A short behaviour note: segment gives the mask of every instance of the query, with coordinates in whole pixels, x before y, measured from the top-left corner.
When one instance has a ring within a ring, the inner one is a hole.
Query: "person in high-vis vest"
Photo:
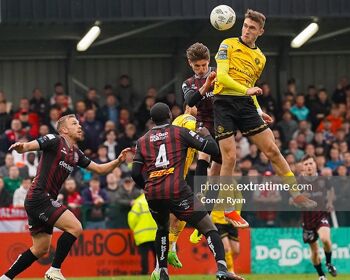
[[[146,275],[148,274],[148,264],[149,262],[148,257],[150,250],[155,258],[156,254],[155,249],[155,241],[157,226],[149,210],[148,204],[146,200],[145,195],[143,193],[137,198],[136,198],[132,207],[128,214],[128,223],[130,228],[133,232],[135,242],[138,247],[138,250],[141,257],[141,274]]]

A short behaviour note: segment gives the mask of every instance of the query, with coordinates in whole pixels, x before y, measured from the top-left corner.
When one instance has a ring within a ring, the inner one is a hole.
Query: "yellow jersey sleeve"
[[[192,131],[196,131],[196,118],[193,116],[189,114],[183,114],[179,116],[172,122],[172,124],[180,127],[184,127]],[[196,150],[192,148],[188,148],[187,151],[186,159],[184,169],[184,177],[185,179],[187,175],[190,167],[194,159],[195,155],[197,151]]]

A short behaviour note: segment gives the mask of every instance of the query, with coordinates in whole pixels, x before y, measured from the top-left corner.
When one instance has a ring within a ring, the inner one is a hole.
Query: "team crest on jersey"
[[[74,152],[74,162],[77,163],[79,159],[79,156],[77,152]]]
[[[220,134],[224,132],[224,127],[220,125],[217,127],[217,132]]]
[[[254,60],[257,66],[258,65],[260,64],[260,60],[258,58],[254,58],[256,59]]]
[[[51,203],[53,207],[57,208],[61,207],[61,205],[58,201],[51,199]]]

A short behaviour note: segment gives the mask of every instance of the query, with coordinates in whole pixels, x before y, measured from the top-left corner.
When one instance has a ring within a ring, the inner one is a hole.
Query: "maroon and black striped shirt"
[[[310,180],[305,177],[301,177],[299,183],[308,184],[312,184],[312,191],[309,191],[310,199],[311,199],[317,202],[317,208],[312,211],[303,211],[302,214],[303,227],[306,229],[313,229],[318,227],[319,223],[328,218],[329,214],[326,209],[327,199],[327,193],[331,188],[329,179],[326,177],[318,176],[316,177],[311,177],[312,179]]]
[[[214,120],[213,105],[213,97],[214,97],[213,93],[214,87],[211,87],[210,89],[197,105],[196,104],[197,110],[197,114],[196,118],[198,123],[203,123],[202,126],[207,127],[210,132],[212,132]],[[187,95],[198,91],[204,84],[208,75],[213,71],[215,71],[215,68],[209,66],[209,70],[206,76],[200,77],[194,75],[183,82],[182,88],[185,100]]]
[[[145,186],[145,193],[147,200],[159,199],[178,198],[182,195],[184,191],[188,191],[189,196],[192,190],[188,187],[184,178],[184,169],[188,147],[192,147],[198,150],[203,150],[208,141],[196,133],[185,128],[176,126],[169,124],[165,124],[153,128],[149,131],[137,141],[135,157],[133,162],[143,164],[143,169],[146,173]]]
[[[28,192],[29,199],[35,192],[46,192],[55,200],[65,180],[72,172],[76,166],[79,166],[85,168],[90,164],[91,160],[85,156],[83,152],[77,146],[70,147],[66,140],[62,136],[51,134],[49,134],[37,139],[41,150],[43,151],[41,156],[36,175]]]

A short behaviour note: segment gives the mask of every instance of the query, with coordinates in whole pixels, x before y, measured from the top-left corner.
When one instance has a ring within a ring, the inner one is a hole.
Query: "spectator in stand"
[[[57,94],[55,98],[55,103],[54,105],[59,109],[60,115],[61,116],[72,114],[73,114],[73,111],[69,105],[69,99],[67,95],[60,93],[62,94]]]
[[[122,150],[123,149],[121,144],[119,140],[117,142],[117,134],[116,130],[111,130],[107,131],[105,136],[105,140],[103,143],[103,145],[107,147],[107,154],[108,158],[112,160],[116,159]]]
[[[135,242],[141,257],[141,275],[146,275],[150,273],[149,268],[149,253],[151,251],[154,262],[156,258],[155,241],[156,234],[157,230],[157,225],[152,216],[149,209],[147,201],[144,194],[142,194],[137,198],[136,197],[135,202],[128,214],[128,223],[130,228],[133,232]]]
[[[174,105],[171,109],[171,111],[173,119],[177,118],[177,117],[183,113],[182,108],[178,105]]]
[[[288,143],[293,137],[293,135],[298,128],[298,123],[292,118],[292,114],[288,111],[285,111],[283,114],[283,119],[279,122],[277,123],[276,127],[280,130],[282,138],[284,143]]]
[[[347,172],[350,176],[350,152],[345,152],[347,153],[343,154],[343,165],[347,168]]]
[[[254,144],[250,144],[249,149],[249,154],[243,159],[247,159],[251,161],[254,166],[259,160],[259,152],[257,146]]]
[[[106,190],[109,201],[109,202],[106,214],[106,218],[107,222],[106,223],[108,228],[112,229],[113,228],[118,228],[120,227],[119,222],[119,215],[120,209],[118,201],[119,197],[118,186],[119,188],[119,183],[120,177],[119,179],[113,174],[115,173],[109,173],[106,178],[107,184]]]
[[[82,125],[83,130],[85,134],[84,139],[84,147],[85,149],[89,149],[94,153],[96,153],[99,145],[100,145],[100,139],[98,136],[102,133],[103,129],[102,123],[100,121],[96,120],[96,114],[94,110],[89,108],[86,112],[85,117],[85,121]]]
[[[157,87],[151,86],[147,89],[146,96],[150,96],[155,98],[157,101],[158,92],[156,88]]]
[[[140,131],[144,131],[145,129],[145,124],[150,118],[150,110],[155,103],[156,102],[156,98],[152,96],[146,96],[143,103],[142,103],[138,109],[136,114],[135,115],[138,126],[138,130]]]
[[[346,77],[342,77],[338,83],[336,88],[332,96],[332,101],[336,104],[346,104],[346,87],[350,85],[349,84],[348,81]]]
[[[8,113],[12,113],[12,103],[8,101],[6,101],[6,97],[4,91],[0,90],[0,101],[5,101],[6,103],[6,110]]]
[[[53,134],[57,134],[56,127],[57,129],[57,123],[60,117],[61,117],[59,108],[55,106],[52,106],[49,111],[49,117],[45,124],[47,125],[49,129],[49,133]]]
[[[309,116],[309,110],[305,105],[305,99],[304,95],[300,95],[302,94],[298,95],[297,94],[295,105],[292,106],[290,110],[290,111],[296,118],[299,121],[307,120]]]
[[[290,78],[287,82],[287,89],[285,93],[285,98],[290,101],[293,102],[294,102],[295,98],[297,95],[296,80],[294,78]]]
[[[108,148],[104,145],[100,145],[98,148],[97,152],[97,156],[94,160],[96,163],[101,164],[107,163],[112,160],[109,158],[108,157]],[[100,175],[99,178],[101,188],[105,188],[107,183],[106,182],[106,175]]]
[[[83,200],[83,204],[85,208],[86,214],[85,212],[86,224],[86,229],[105,229],[106,227],[105,215],[106,207],[108,203],[108,198],[107,194],[105,190],[100,188],[100,183],[98,178],[93,177],[89,183],[89,188],[84,189],[82,193]]]
[[[11,195],[12,198],[15,191],[15,190],[19,188],[21,184],[22,180],[20,177],[20,175],[19,170],[17,166],[11,166],[9,169],[9,173],[8,177],[4,177],[5,188]]]
[[[257,98],[260,105],[263,111],[270,115],[276,116],[277,106],[276,107],[276,102],[274,98],[271,94],[271,90],[270,86],[267,82],[263,82],[260,86],[263,92],[263,94],[258,96]]]
[[[307,89],[307,92],[305,98],[305,106],[310,109],[313,103],[317,102],[317,88],[313,85],[309,85]]]
[[[14,158],[12,154],[13,153],[7,153],[5,156],[5,160],[4,165],[0,166],[0,177],[4,178],[9,176],[9,169],[10,167],[15,165],[14,162]]]
[[[122,172],[120,168],[118,167],[116,167],[113,171],[112,173],[115,175],[116,179],[118,182],[121,181],[122,177]]]
[[[38,165],[38,161],[37,152],[28,152],[27,154],[25,166],[26,165],[28,169],[28,176],[32,178],[36,176]]]
[[[79,122],[82,123],[85,121],[85,114],[87,107],[86,109],[86,105],[84,101],[80,100],[75,103],[75,114]]]
[[[324,168],[325,168],[326,160],[325,156],[323,155],[317,155],[316,158],[316,162],[318,173]]]
[[[253,168],[255,169],[261,174],[265,173],[267,171],[271,171],[272,173],[272,167],[268,159],[264,153],[260,152],[259,156],[259,160],[254,164]]]
[[[337,130],[341,128],[343,123],[343,119],[341,115],[340,114],[339,108],[334,106],[331,110],[331,112],[320,124],[317,129],[317,131],[320,131],[327,130],[325,126],[326,126],[325,122],[327,121],[330,122],[330,132],[334,135],[336,134]]]
[[[119,139],[119,142],[122,148],[123,149],[129,147],[134,147],[138,138],[136,134],[136,127],[134,124],[130,123],[125,127],[125,131],[123,136]]]
[[[237,145],[240,147],[241,153],[240,155],[242,159],[243,158],[246,157],[249,153],[249,147],[250,145],[248,140],[246,136],[245,138],[240,131],[237,131],[235,138]]]
[[[297,143],[297,145],[299,149],[304,150],[307,143],[306,142],[306,138],[305,134],[301,133],[299,133],[295,139],[292,140],[295,140]]]
[[[98,110],[100,106],[98,101],[99,97],[96,88],[90,87],[87,92],[84,100],[87,109],[92,109],[95,111],[97,111]]]
[[[296,160],[296,161],[300,161],[304,155],[304,151],[298,148],[298,144],[296,140],[291,140],[290,142],[289,140],[288,149],[283,153],[286,154],[293,154]]]
[[[40,124],[39,131],[39,137],[45,136],[45,135],[49,134],[49,129],[48,125],[44,124],[42,124],[41,126]]]
[[[298,123],[298,128],[294,133],[292,138],[295,139],[296,139],[297,135],[298,135],[301,133],[305,135],[305,139],[307,143],[311,143],[314,137],[314,131],[313,133],[311,129],[311,125],[308,121],[304,120]]]
[[[10,129],[11,120],[12,120],[11,116],[7,111],[6,105],[6,101],[5,100],[1,100],[0,103],[0,135],[4,133],[7,129]]]
[[[77,186],[75,180],[72,178],[68,178],[64,183],[64,185],[57,198],[57,200],[61,202],[64,206],[65,204],[69,210],[80,220],[81,220],[81,216],[82,198],[78,190],[77,191]]]
[[[120,103],[120,106],[124,108],[135,108],[137,98],[137,94],[133,88],[130,77],[128,75],[124,74],[119,77],[118,84],[116,89],[117,97]]]
[[[170,92],[168,93],[167,93],[163,101],[162,102],[168,105],[170,109],[174,106],[179,104],[176,103],[176,96],[174,92]]]
[[[132,178],[131,177],[127,177],[123,179],[122,179],[118,188],[118,193],[119,197],[118,197],[117,201],[120,206],[119,219],[119,224],[121,228],[128,228],[128,224],[127,220],[128,212],[132,209],[130,208],[134,205],[134,201],[140,194],[140,190],[136,188],[135,189],[135,184]]]
[[[326,163],[326,167],[331,168],[333,172],[334,171],[338,168],[337,167],[343,164],[342,160],[340,158],[339,150],[334,148],[333,147],[330,151],[329,155],[329,159]]]
[[[18,114],[15,115],[15,118],[20,120],[22,127],[30,138],[31,139],[37,138],[39,134],[39,117],[36,118],[35,122],[33,122],[34,118],[33,117],[31,121],[30,119],[30,115],[33,115],[33,113],[29,113],[26,109],[21,109]]]
[[[22,128],[22,124],[20,120],[16,119],[13,119],[11,122],[11,127],[10,129],[5,131],[5,139],[4,144],[1,148],[1,149],[3,152],[7,152],[10,146],[16,142],[18,142],[18,140],[22,138],[27,137],[27,133],[25,129]]]
[[[32,181],[32,179],[28,177],[23,179],[19,188],[14,191],[13,200],[13,207],[22,208],[24,208],[24,202],[28,191],[31,185]]]
[[[114,122],[114,123],[118,123],[119,119],[119,106],[116,99],[115,95],[111,94],[110,94],[106,96],[106,104],[99,109],[97,113],[97,118],[103,123],[104,123],[108,120],[110,120]]]
[[[0,207],[10,207],[12,203],[12,197],[10,193],[5,189],[5,186],[3,178],[0,175]]]
[[[30,111],[35,112],[39,117],[41,123],[45,120],[49,107],[49,105],[46,99],[44,98],[42,93],[40,89],[39,88],[35,88],[32,92],[32,97],[29,101],[30,107]]]
[[[329,101],[326,89],[323,88],[319,90],[317,97],[317,101],[316,101],[309,105],[310,113],[310,117],[312,125],[313,130],[317,128],[317,127],[324,118],[329,114],[331,107],[331,102]]]
[[[132,123],[131,115],[129,109],[125,108],[122,108],[120,111],[119,119],[118,130],[120,132],[124,132],[127,124]],[[145,119],[144,121],[146,121]]]
[[[311,156],[313,156],[314,158],[315,154],[315,148],[313,144],[310,143],[306,145],[305,150],[305,154]]]
[[[104,87],[103,92],[103,97],[105,97],[111,94],[114,94],[115,95],[112,85],[108,84],[107,83]]]
[[[67,99],[66,101],[69,108],[72,109],[73,107],[73,103],[71,97],[66,95],[65,92],[63,84],[61,82],[57,82],[54,86],[54,93],[50,99],[50,105],[54,105],[56,102],[56,97],[59,95],[63,95],[67,97]]]

